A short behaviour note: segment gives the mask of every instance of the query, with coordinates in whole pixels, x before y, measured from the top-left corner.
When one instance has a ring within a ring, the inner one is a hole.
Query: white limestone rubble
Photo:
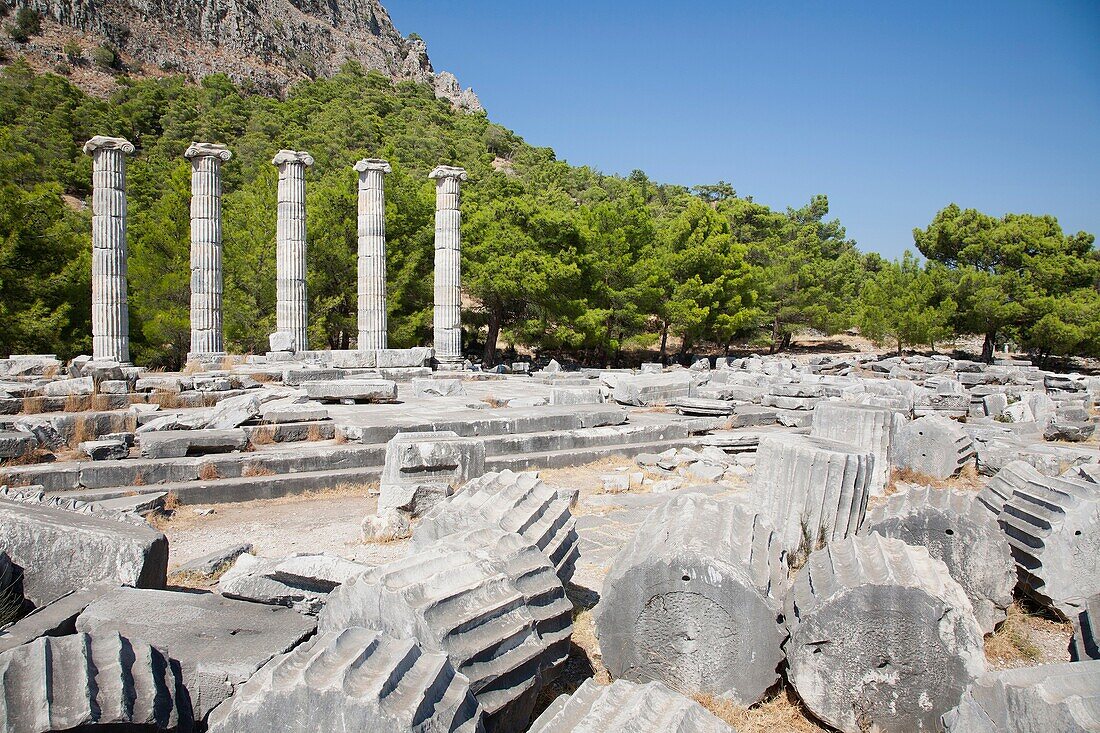
[[[367,731],[394,733],[477,733],[482,730],[480,708],[470,693],[469,679],[456,673],[445,653],[423,651],[415,639],[396,639],[373,630],[355,627],[319,635],[263,667],[210,715],[210,733],[238,733],[242,731],[324,731],[328,733],[359,733]]]
[[[180,666],[163,652],[140,640],[131,640],[112,632],[43,637],[0,654],[0,679],[3,683],[0,699],[0,729],[8,733],[50,733],[54,731],[116,730],[191,731],[193,722],[191,703],[183,684]]]
[[[1079,612],[1086,598],[1100,592],[1100,494],[1093,483],[1069,478],[1045,476],[1024,461],[1015,461],[1008,464],[992,478],[977,498],[997,513],[997,517],[1010,545],[1017,566],[1021,588],[1037,601],[1067,618],[1071,618]]]
[[[949,733],[1080,733],[1100,731],[1100,660],[1046,665],[987,672],[969,687],[958,706],[943,716],[944,729]]]
[[[353,626],[372,628],[399,638],[417,638],[425,650],[446,652],[458,672],[470,678],[470,688],[485,712],[487,729],[498,733],[525,728],[541,687],[556,675],[568,654],[572,607],[546,556],[520,536],[490,527],[455,534],[409,556],[377,567],[342,584],[330,594],[317,626],[322,634]]]
[[[885,499],[870,510],[860,530],[861,534],[877,533],[914,545],[925,546],[933,558],[944,562],[952,576],[963,588],[974,607],[975,614],[984,633],[990,633],[1006,616],[1006,610],[1012,601],[1012,592],[1016,582],[1016,572],[1008,544],[994,516],[975,500],[976,494],[968,491],[914,487]]]
[[[455,532],[481,526],[494,526],[508,532],[516,532],[538,547],[550,560],[563,584],[571,579],[579,552],[575,523],[570,510],[571,498],[529,474],[506,470],[498,473],[487,473],[465,484],[452,496],[429,510],[413,533],[413,547],[423,547]]]
[[[619,679],[606,686],[597,684],[593,679],[588,679],[571,695],[560,695],[532,725],[528,733],[736,733],[731,727],[709,712],[698,703],[658,682],[639,684]]]

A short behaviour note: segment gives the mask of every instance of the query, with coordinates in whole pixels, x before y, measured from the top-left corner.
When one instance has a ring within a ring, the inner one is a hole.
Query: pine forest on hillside
[[[356,303],[356,159],[381,156],[394,166],[386,181],[390,344],[397,348],[431,342],[434,186],[426,174],[438,164],[460,165],[470,173],[462,201],[465,351],[494,364],[510,344],[590,365],[627,365],[640,351],[667,357],[727,352],[734,344],[781,351],[806,329],[831,334],[853,327],[890,348],[933,347],[962,334],[984,338],[987,360],[995,344],[1010,340],[1039,357],[1100,354],[1100,260],[1091,233],[1066,234],[1051,215],[991,215],[949,204],[913,234],[919,254],[893,262],[860,250],[831,217],[825,194],[782,212],[755,202],[725,182],[688,188],[651,182],[641,170],[623,178],[558,161],[551,149],[531,146],[481,113],[458,113],[426,85],[392,80],[349,63],[337,76],[298,83],[284,101],[246,92],[218,74],[191,85],[180,76],[123,81],[107,101],[85,94],[61,74],[39,74],[17,59],[0,73],[0,322],[0,353],[56,352],[63,358],[90,351],[90,160],[80,148],[94,134],[125,136],[138,147],[128,164],[130,331],[136,364],[179,368],[188,349],[190,164],[181,155],[192,140],[225,143],[235,155],[224,168],[225,322],[227,347],[234,353],[263,352],[274,326],[276,171],[270,160],[279,148],[307,150],[317,159],[307,178],[310,337],[313,348],[354,348]]]

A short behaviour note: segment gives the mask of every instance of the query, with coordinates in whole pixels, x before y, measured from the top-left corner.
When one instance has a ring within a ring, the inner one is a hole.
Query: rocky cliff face
[[[30,40],[29,56],[36,51],[49,52],[49,41],[57,35],[57,62],[65,61],[61,49],[67,31],[78,30],[81,42],[106,42],[119,49],[130,64],[148,65],[156,70],[187,73],[197,79],[214,72],[226,73],[237,82],[249,83],[268,93],[281,93],[296,80],[335,73],[349,58],[398,80],[411,80],[433,84],[438,95],[471,112],[482,108],[472,88],[463,90],[451,73],[435,73],[422,40],[400,35],[379,0],[28,0],[18,3],[38,10],[46,21],[43,34]],[[18,55],[23,48],[8,49]]]

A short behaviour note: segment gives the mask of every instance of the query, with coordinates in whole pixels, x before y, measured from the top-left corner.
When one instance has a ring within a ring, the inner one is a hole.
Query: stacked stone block
[[[468,179],[464,169],[448,166],[438,166],[428,176],[436,181],[434,313],[434,342],[436,358],[441,365],[454,367],[462,362],[461,289],[461,233],[460,190],[461,182]]]
[[[306,256],[306,242],[305,169],[313,164],[314,158],[307,152],[280,150],[271,162],[279,169],[276,256],[277,281],[276,288],[276,331],[290,341],[291,351],[300,351],[308,349],[308,308]]]
[[[869,487],[872,495],[882,495],[889,480],[894,432],[905,422],[905,418],[897,411],[888,408],[835,401],[819,403],[813,413],[810,435],[816,437],[853,445],[874,454],[875,462]]]

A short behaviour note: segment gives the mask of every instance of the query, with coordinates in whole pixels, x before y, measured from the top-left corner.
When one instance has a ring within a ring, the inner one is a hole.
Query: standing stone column
[[[221,164],[231,158],[231,152],[221,145],[193,142],[183,155],[192,162],[191,232],[190,269],[191,273],[191,342],[189,356],[224,354],[222,303],[223,289],[221,207]]]
[[[280,150],[271,162],[279,168],[277,236],[277,338],[272,338],[272,349],[277,350],[275,341],[289,341],[290,351],[300,351],[308,349],[307,324],[308,305],[306,283],[306,222],[305,199],[305,169],[315,162],[309,153],[301,151]]]
[[[462,363],[461,340],[461,244],[460,183],[468,179],[464,169],[450,166],[437,166],[428,177],[436,180],[436,193],[434,303],[434,344],[436,360],[443,366],[454,366]]]
[[[84,145],[83,151],[93,157],[92,234],[92,311],[93,359],[129,363],[129,352],[127,286],[127,271],[125,155],[135,152],[135,145],[122,138],[95,136]]]
[[[359,174],[358,198],[358,350],[378,350],[387,348],[387,307],[384,175],[392,171],[388,162],[380,159],[362,159],[353,166]]]

